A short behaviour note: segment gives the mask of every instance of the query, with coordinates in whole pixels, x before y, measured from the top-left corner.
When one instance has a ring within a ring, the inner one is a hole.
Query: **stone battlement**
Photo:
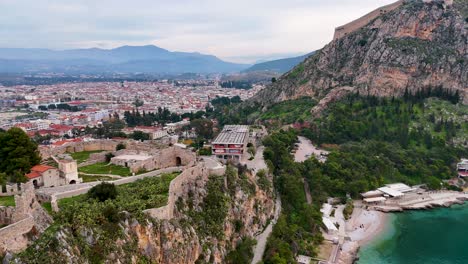
[[[401,6],[404,2],[404,0],[400,0],[396,2],[379,8],[367,14],[362,17],[351,22],[345,25],[335,28],[334,40],[339,39],[363,27],[369,23],[373,20],[381,15],[396,9]]]
[[[342,26],[336,28],[333,40],[339,39],[353,32],[354,32],[370,23],[372,21],[377,18],[383,14],[387,13],[396,9],[402,5],[406,2],[413,1],[422,1],[420,0],[399,0],[399,1],[379,8],[367,14],[362,17]],[[442,2],[445,6],[449,6],[453,5],[453,0],[421,0],[425,3]]]

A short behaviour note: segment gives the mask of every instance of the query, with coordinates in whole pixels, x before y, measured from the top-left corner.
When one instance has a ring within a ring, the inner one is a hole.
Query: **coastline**
[[[350,219],[346,223],[346,232],[349,238],[343,243],[341,252],[339,253],[338,263],[343,264],[349,264],[353,263],[358,259],[358,255],[360,248],[367,245],[384,232],[389,226],[391,218],[389,214],[374,210],[369,210],[362,208],[360,204],[356,203]]]
[[[353,216],[347,223],[347,231],[351,240],[357,242],[360,247],[364,246],[370,242],[375,238],[385,231],[389,223],[390,217],[387,213],[371,210],[367,210],[362,208],[356,208],[356,217],[353,211]]]

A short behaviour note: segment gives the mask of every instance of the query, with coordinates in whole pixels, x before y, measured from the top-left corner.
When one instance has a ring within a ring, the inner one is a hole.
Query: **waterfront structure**
[[[232,161],[236,163],[240,162],[244,154],[246,153],[247,145],[249,138],[249,126],[243,125],[226,125],[221,132],[212,143],[214,153],[218,159],[223,162]]]
[[[418,191],[418,187],[411,187],[405,184],[401,183],[394,183],[392,184],[388,184],[376,190],[372,190],[361,194],[364,202],[369,203],[378,203],[386,201],[386,198],[399,198],[403,197],[406,193]]]
[[[457,164],[457,168],[458,176],[463,178],[468,177],[468,159],[462,159],[460,163]]]

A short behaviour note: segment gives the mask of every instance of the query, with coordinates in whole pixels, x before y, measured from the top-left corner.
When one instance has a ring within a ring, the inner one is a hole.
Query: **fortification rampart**
[[[0,225],[7,225],[11,224],[12,217],[14,210],[14,208],[12,207],[6,207],[2,206],[1,208],[0,206]]]
[[[404,3],[404,0],[400,0],[396,2],[379,8],[367,14],[362,17],[351,22],[345,25],[335,28],[334,40],[339,39],[363,27],[381,15],[396,9]]]
[[[365,26],[383,14],[395,10],[406,2],[412,1],[422,1],[421,0],[400,0],[396,2],[379,8],[367,14],[362,17],[342,26],[336,28],[333,41],[339,39]],[[425,3],[429,3],[438,2],[442,3],[445,7],[453,5],[453,0],[422,0]]]
[[[4,191],[1,185],[0,188],[0,197],[3,196],[10,196],[19,194],[22,192],[21,185],[19,186],[16,184],[8,184],[5,186],[5,190]]]
[[[92,183],[83,184],[83,187],[72,190],[50,195],[42,193],[37,194],[41,197],[41,201],[46,202],[51,202],[52,208],[55,211],[59,211],[58,204],[58,200],[65,198],[73,197],[87,193],[91,188],[100,183],[101,182],[96,182]],[[169,173],[178,172],[182,171],[184,167],[169,167],[171,168],[166,168],[159,170],[155,172],[151,172],[144,174],[136,176],[123,178],[118,180],[112,181],[111,183],[118,185],[128,184],[147,177],[153,177],[158,176],[162,174]]]
[[[211,168],[207,168],[203,162],[202,162],[197,165],[192,167],[185,170],[176,178],[171,181],[169,188],[168,201],[167,205],[162,207],[145,210],[146,213],[152,217],[158,219],[163,219],[168,220],[173,218],[175,213],[176,205],[178,198],[188,193],[193,184],[199,181],[204,182],[208,181],[209,175],[224,175],[225,171],[225,167],[219,168],[220,167]]]
[[[19,252],[23,250],[28,246],[29,240],[27,234],[34,231],[35,222],[33,217],[29,215],[29,217],[0,229],[0,255],[2,255],[6,252],[15,252],[13,253]]]
[[[115,151],[116,147],[120,141],[114,140],[92,140],[94,141],[80,142],[71,142],[64,145],[55,147],[45,146],[40,147],[40,154],[43,159],[47,159],[51,157],[51,156],[55,156],[66,153],[66,152],[71,153],[86,151],[96,151],[100,150],[105,151]]]
[[[15,196],[16,207],[4,207],[0,208],[0,218],[3,224],[9,224],[0,230],[0,255],[8,251],[11,252],[18,252],[26,248],[31,238],[35,235],[44,231],[49,226],[53,219],[48,215],[37,201],[34,191],[34,187],[31,182],[29,182],[22,185],[22,193]],[[33,236],[28,236],[29,232]]]

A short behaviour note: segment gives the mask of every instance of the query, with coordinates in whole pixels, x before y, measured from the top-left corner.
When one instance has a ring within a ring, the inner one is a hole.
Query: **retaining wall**
[[[0,255],[7,251],[15,253],[19,252],[23,250],[27,247],[29,241],[26,234],[34,230],[35,223],[33,217],[29,215],[29,217],[0,229]]]
[[[12,207],[6,207],[2,206],[1,208],[0,206],[0,225],[7,225],[11,224],[12,220],[12,216],[14,211],[14,208]]]
[[[0,186],[0,196],[9,196],[16,195],[21,193],[21,185],[19,188],[17,184],[8,184],[7,183],[5,192],[4,193],[3,188],[4,187]]]
[[[210,174],[219,175],[224,175],[225,171],[225,167],[221,168],[216,168],[212,170],[207,168],[203,162],[199,164],[185,170],[176,178],[172,180],[169,187],[168,200],[168,204],[162,207],[145,210],[145,212],[154,218],[159,219],[163,219],[168,220],[173,218],[176,205],[178,198],[187,193],[192,184],[197,180],[201,180],[206,182]]]
[[[59,211],[58,204],[58,200],[65,198],[73,197],[87,193],[91,188],[100,183],[99,181],[94,184],[90,184],[82,188],[56,194],[50,195],[48,199],[44,199],[44,201],[50,201],[54,211]],[[170,167],[172,168],[167,168],[152,172],[140,175],[129,177],[124,178],[110,182],[116,185],[121,185],[131,183],[144,178],[158,176],[165,173],[170,173],[184,170],[183,167]],[[45,193],[41,195],[45,197]]]
[[[335,29],[334,40],[339,39],[365,26],[378,17],[383,14],[391,11],[394,10],[400,6],[404,3],[404,0],[400,0],[396,2],[379,8],[367,14],[362,17],[351,22],[345,25],[339,27]]]

